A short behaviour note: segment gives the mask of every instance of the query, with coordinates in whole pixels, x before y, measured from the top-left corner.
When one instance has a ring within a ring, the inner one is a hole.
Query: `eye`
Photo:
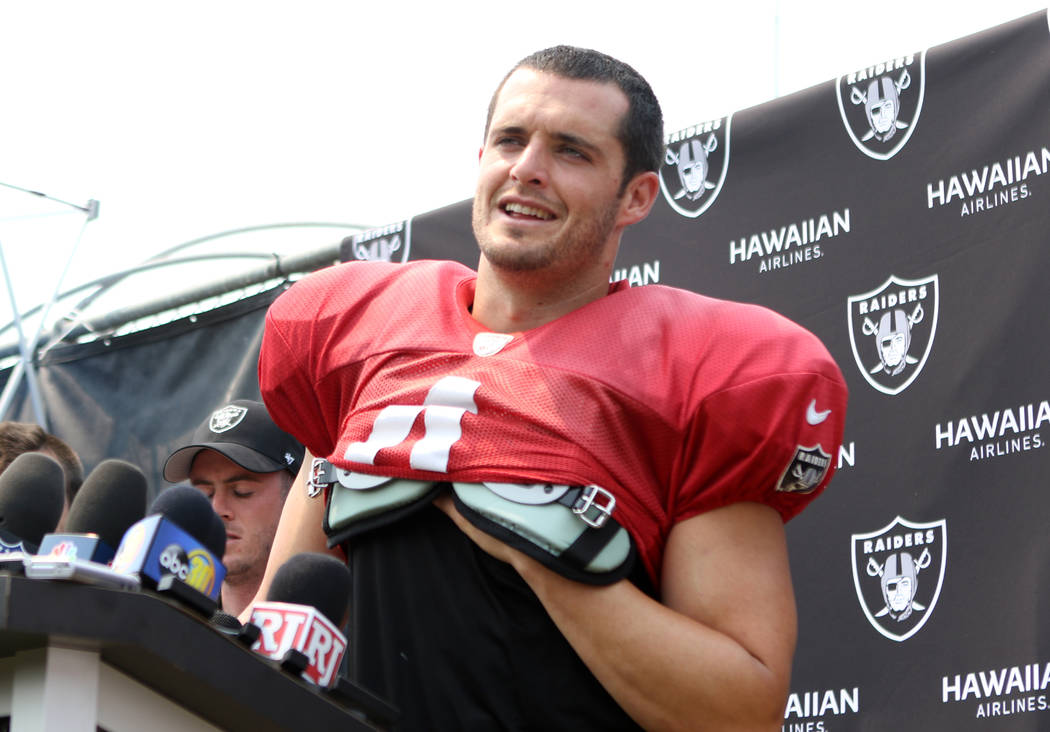
[[[248,498],[252,496],[255,491],[243,489],[234,489],[233,492],[234,496],[238,498]]]
[[[502,136],[494,139],[493,144],[494,146],[499,147],[518,146],[522,144],[521,139],[513,136]]]
[[[558,153],[563,156],[571,160],[576,161],[590,162],[592,159],[591,155],[589,154],[583,149],[574,145],[566,144],[558,148]]]

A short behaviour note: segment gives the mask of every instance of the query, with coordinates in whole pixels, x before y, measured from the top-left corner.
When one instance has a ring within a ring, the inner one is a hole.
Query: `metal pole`
[[[0,418],[4,418],[14,399],[14,395],[24,375],[28,387],[37,423],[46,430],[48,429],[42,396],[39,389],[33,364],[33,358],[49,309],[58,298],[62,283],[81,240],[87,223],[97,218],[99,210],[99,202],[92,198],[83,206],[37,191],[0,181],[0,186],[15,190],[71,207],[85,213],[85,220],[72,249],[50,299],[46,303],[35,333],[30,342],[26,339],[22,327],[22,318],[15,299],[11,279],[2,248],[0,246],[0,265],[9,294],[14,323],[17,331],[20,359],[12,370],[3,392],[0,396]]]
[[[17,368],[13,370],[11,375],[0,398],[0,417],[5,416],[23,375],[25,376],[37,422],[43,429],[48,430],[46,418],[43,408],[43,404],[36,380],[32,364],[32,352],[25,339],[19,310],[15,298],[11,280],[3,250],[2,243],[0,243],[0,267],[8,290],[10,302],[17,334],[21,359],[18,364],[21,368],[22,374]]]

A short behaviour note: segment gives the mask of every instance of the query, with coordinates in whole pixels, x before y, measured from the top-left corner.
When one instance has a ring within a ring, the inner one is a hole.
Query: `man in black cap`
[[[173,452],[165,463],[164,478],[171,482],[188,481],[206,495],[225,524],[227,535],[226,549],[222,561],[228,571],[221,592],[222,611],[238,616],[256,594],[263,575],[286,496],[302,462],[304,449],[301,444],[274,424],[261,402],[237,399],[215,411],[193,433],[190,443]]]

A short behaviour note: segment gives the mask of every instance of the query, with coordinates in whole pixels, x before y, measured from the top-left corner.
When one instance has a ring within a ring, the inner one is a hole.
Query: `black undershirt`
[[[513,568],[482,551],[439,510],[430,505],[394,524],[354,538],[350,561],[354,587],[350,649],[355,680],[395,704],[401,711],[399,731],[573,730],[639,730],[595,679],[547,615],[538,599]],[[649,586],[640,562],[632,580],[641,587]]]

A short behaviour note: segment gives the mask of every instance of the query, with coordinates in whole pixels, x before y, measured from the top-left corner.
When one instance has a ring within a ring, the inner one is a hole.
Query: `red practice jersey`
[[[815,335],[766,308],[718,300],[671,287],[612,285],[608,295],[538,328],[515,334],[490,333],[470,316],[476,274],[457,263],[421,261],[406,264],[348,263],[320,271],[301,280],[275,302],[268,313],[259,370],[263,398],[276,423],[302,441],[313,454],[354,472],[433,481],[536,483],[601,486],[616,496],[615,518],[629,531],[656,587],[665,539],[675,523],[739,500],[770,504],[787,521],[823,490],[833,474],[844,427],[848,391],[839,369]]]

